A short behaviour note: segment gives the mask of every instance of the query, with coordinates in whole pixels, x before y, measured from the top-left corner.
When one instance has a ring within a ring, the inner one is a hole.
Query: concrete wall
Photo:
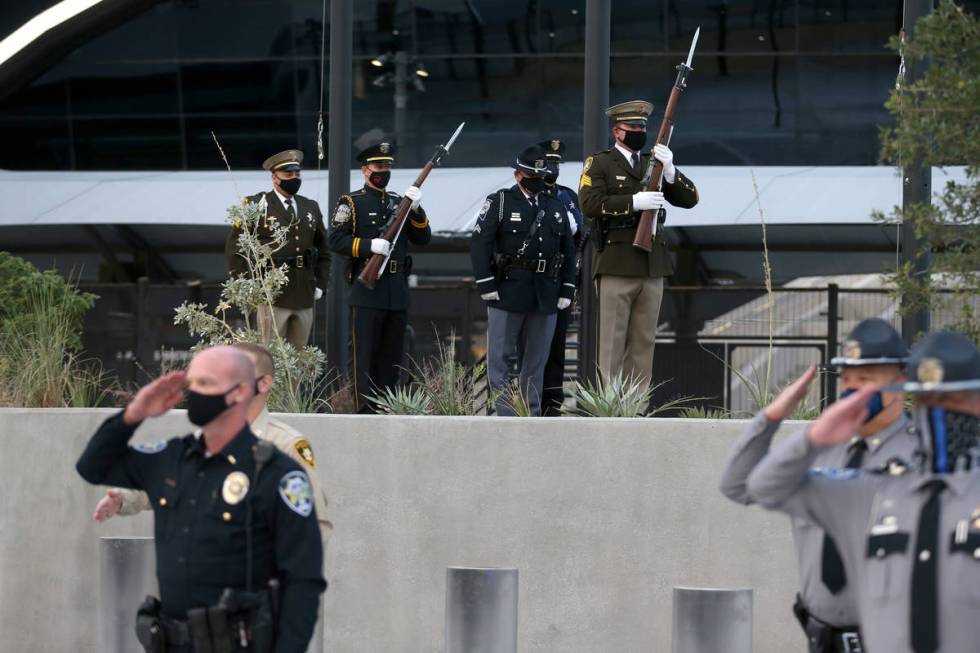
[[[797,581],[788,522],[780,516],[732,505],[717,492],[718,474],[726,451],[743,424],[735,421],[381,417],[293,415],[284,418],[309,436],[317,456],[318,470],[329,495],[335,532],[329,547],[326,651],[333,653],[434,653],[443,650],[445,567],[512,565],[520,569],[520,652],[525,653],[669,652],[672,585],[755,588],[755,652],[764,653],[802,650],[802,640],[789,609]],[[88,437],[109,411],[0,409],[0,472],[5,483],[0,498],[0,626],[6,649],[57,653],[95,650],[97,602],[97,540],[100,535],[149,535],[151,517],[120,518],[98,527],[90,518],[102,489],[85,485],[72,468]],[[136,440],[152,440],[189,430],[181,411],[143,425]]]

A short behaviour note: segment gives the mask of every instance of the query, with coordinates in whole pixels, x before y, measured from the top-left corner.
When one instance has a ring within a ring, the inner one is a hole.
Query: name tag
[[[377,212],[369,212],[368,215],[371,216],[376,216],[377,214]]]
[[[881,523],[883,524],[878,524],[872,527],[871,531],[871,535],[883,535],[896,533],[898,531],[898,527],[897,523]]]
[[[521,221],[521,213],[519,212],[512,212],[510,216],[510,221]]]
[[[622,181],[626,180],[626,176],[622,176],[616,175],[616,180],[621,181]]]

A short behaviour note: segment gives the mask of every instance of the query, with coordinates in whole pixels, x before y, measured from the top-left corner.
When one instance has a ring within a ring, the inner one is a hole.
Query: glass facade
[[[215,169],[223,166],[211,136],[217,135],[235,168],[255,168],[272,152],[299,145],[313,161],[321,93],[322,2],[315,0],[171,0],[86,42],[42,75],[0,103],[0,167],[12,169]],[[884,45],[901,23],[902,0],[782,0],[778,2],[703,0],[612,0],[611,102],[645,97],[661,109],[696,26],[702,31],[690,85],[681,102],[673,144],[679,163],[706,165],[863,165],[877,162],[877,128],[890,120],[882,105],[895,81],[899,61]],[[372,66],[374,56],[401,51],[422,64],[429,74],[417,88],[411,64],[399,165],[417,167],[462,119],[468,126],[447,164],[457,166],[501,166],[528,143],[557,137],[568,141],[570,159],[582,156],[585,0],[360,0],[354,4],[353,137],[374,128],[393,131],[395,105],[391,69]],[[0,33],[6,34],[48,2],[26,2],[0,21]],[[980,1],[965,4],[975,12]]]

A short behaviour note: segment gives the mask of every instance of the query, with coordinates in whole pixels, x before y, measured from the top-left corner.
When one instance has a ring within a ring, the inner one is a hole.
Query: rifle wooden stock
[[[656,144],[668,145],[673,130],[674,122],[673,118],[680,95],[685,87],[686,70],[683,63],[677,79],[671,91],[664,113],[664,117],[657,135]],[[658,216],[658,211],[648,209],[641,212],[633,243],[633,246],[648,252],[652,251],[654,226]],[[658,191],[662,188],[663,164],[659,161],[655,161],[652,173],[645,188],[646,191]]]
[[[380,254],[373,254],[363,268],[357,278],[360,283],[369,289],[374,289],[386,257]],[[390,242],[393,250],[395,243],[395,239],[399,233],[411,207],[412,199],[403,196],[396,209],[396,216],[387,229],[382,237]],[[413,185],[417,187],[421,187],[434,165],[435,161],[431,159],[421,171]]]

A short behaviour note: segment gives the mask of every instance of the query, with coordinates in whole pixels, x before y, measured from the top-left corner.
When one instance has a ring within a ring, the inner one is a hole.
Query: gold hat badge
[[[943,364],[938,358],[926,357],[921,360],[918,365],[916,370],[917,378],[920,383],[940,383],[943,381],[945,372]]]
[[[860,343],[854,340],[849,340],[844,343],[843,351],[844,357],[848,359],[860,359],[862,356],[862,351]]]

